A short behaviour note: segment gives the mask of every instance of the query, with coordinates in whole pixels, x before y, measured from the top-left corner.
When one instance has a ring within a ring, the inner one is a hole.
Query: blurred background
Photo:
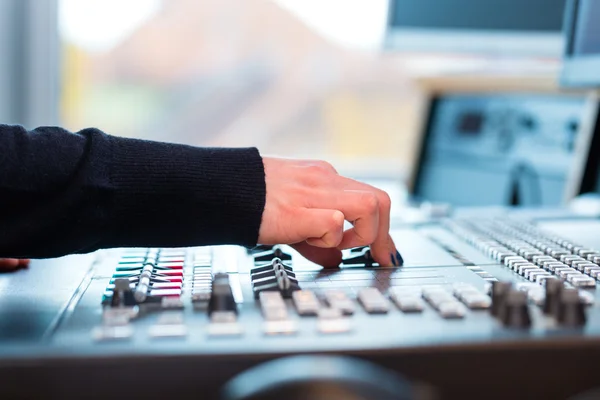
[[[342,173],[361,178],[407,181],[417,153],[428,96],[439,88],[463,90],[553,90],[562,48],[561,29],[564,0],[451,0],[201,0],[0,0],[0,93],[0,121],[30,126],[59,124],[73,131],[94,126],[114,135],[176,142],[202,146],[257,146],[264,155],[327,159]]]

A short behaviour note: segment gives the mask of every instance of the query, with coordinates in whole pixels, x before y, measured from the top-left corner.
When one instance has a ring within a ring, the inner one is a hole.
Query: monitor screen
[[[554,95],[517,95],[453,94],[434,99],[430,110],[428,124],[423,139],[420,158],[413,178],[412,195],[416,200],[448,203],[457,206],[523,205],[528,206],[555,206],[563,203],[567,180],[571,171],[580,116],[585,99],[578,97],[569,97]]]
[[[560,57],[562,53],[564,40],[562,35],[563,15],[566,0],[417,0],[390,0],[388,15],[388,27],[385,39],[385,46],[389,49],[409,50],[418,52],[485,53],[503,53]]]
[[[568,0],[566,4],[564,29],[566,37],[566,43],[563,61],[563,67],[561,75],[561,84],[566,87],[579,87],[596,88],[600,87],[600,22],[600,2],[596,0]]]
[[[392,0],[390,8],[389,23],[391,27],[406,27],[436,29],[462,29],[469,30],[559,32],[562,28],[565,0],[451,0]]]
[[[600,1],[595,0],[591,1],[581,1],[576,14],[576,22],[574,31],[571,56],[579,56],[600,55]],[[598,72],[600,76],[600,71]]]

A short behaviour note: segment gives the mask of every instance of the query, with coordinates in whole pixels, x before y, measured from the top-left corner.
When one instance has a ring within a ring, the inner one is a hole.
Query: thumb
[[[343,238],[343,231],[345,218],[343,213],[337,210],[321,209],[315,209],[303,208],[298,212],[295,224],[296,233],[300,236],[298,241],[305,241],[312,246],[328,248],[337,247]]]

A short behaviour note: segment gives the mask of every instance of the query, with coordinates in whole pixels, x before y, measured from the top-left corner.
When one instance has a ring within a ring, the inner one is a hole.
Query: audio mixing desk
[[[308,261],[288,246],[261,246],[251,249],[235,246],[111,249],[88,254],[34,262],[30,269],[0,276],[0,398],[116,398],[132,396],[150,398],[224,398],[223,388],[235,378],[268,362],[296,355],[346,356],[386,370],[409,383],[415,399],[495,398],[566,399],[600,385],[595,365],[600,357],[600,315],[596,285],[600,272],[599,238],[588,232],[598,232],[598,221],[559,221],[537,225],[501,219],[476,221],[450,220],[394,229],[392,233],[405,261],[401,268],[382,268],[373,263],[367,248],[346,250],[340,268],[324,269]],[[265,385],[292,372],[282,368],[263,373],[258,379]],[[318,373],[320,366],[317,361],[300,367],[307,373]],[[240,395],[227,398],[263,398]]]

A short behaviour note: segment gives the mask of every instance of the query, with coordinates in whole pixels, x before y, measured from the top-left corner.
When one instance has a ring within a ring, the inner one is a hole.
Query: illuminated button
[[[152,289],[150,292],[150,296],[162,297],[163,296],[180,296],[183,290],[179,289]]]
[[[158,260],[160,264],[161,263],[179,263],[183,264],[185,261],[185,257],[179,256],[164,256],[161,254]]]
[[[126,264],[131,264],[144,263],[146,258],[144,257],[129,257],[127,258],[123,258],[119,263],[119,265]]]
[[[141,270],[145,264],[141,263],[132,263],[130,264],[120,264],[116,267],[116,271],[134,271]]]
[[[180,262],[158,262],[156,265],[157,268],[179,269],[183,269],[184,267],[184,263]]]
[[[157,275],[164,276],[183,276],[183,272],[182,270],[172,269],[174,270],[168,269],[164,270],[162,270],[158,272],[157,271]]]
[[[153,289],[181,289],[182,287],[182,282],[156,282],[151,285],[152,290]]]

